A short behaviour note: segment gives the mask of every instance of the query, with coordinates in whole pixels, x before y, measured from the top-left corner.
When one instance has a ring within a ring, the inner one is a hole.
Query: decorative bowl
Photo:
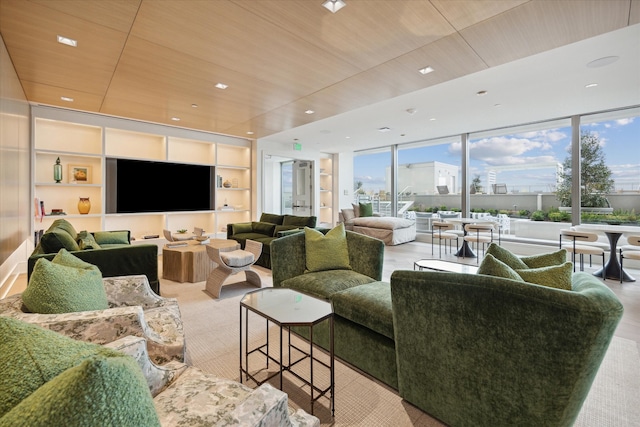
[[[179,232],[177,233],[183,234],[187,232],[187,230],[185,229],[180,229],[176,231]]]

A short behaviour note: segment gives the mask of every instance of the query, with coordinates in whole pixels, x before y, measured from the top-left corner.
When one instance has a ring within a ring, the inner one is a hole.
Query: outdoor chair
[[[451,254],[451,243],[455,238],[456,244],[456,252],[458,249],[458,243],[459,235],[450,231],[456,227],[451,223],[447,222],[433,221],[431,229],[431,236],[432,256],[434,253],[434,240],[437,239],[439,247],[439,258],[441,258],[442,246],[442,241],[445,240],[445,254],[446,252],[446,243],[448,240],[449,246],[449,251]]]
[[[465,230],[467,231],[467,235],[464,236],[464,240],[470,243],[475,243],[476,249],[477,251],[481,243],[482,245],[483,256],[487,245],[493,242],[494,237],[493,232],[496,225],[493,223],[477,223],[475,224],[465,224]],[[479,263],[479,255],[476,259],[477,263]]]
[[[580,254],[580,271],[584,271],[584,255],[589,255],[589,266],[592,266],[592,255],[602,256],[602,265],[605,266],[605,250],[601,247],[587,243],[590,242],[596,242],[599,236],[595,233],[582,231],[577,231],[569,229],[564,229],[560,230],[559,247],[565,249],[572,254],[573,270],[575,273],[575,262],[576,254]],[[565,244],[562,242],[563,237],[571,243]],[[581,242],[587,242],[586,244]]]
[[[628,259],[640,260],[640,235],[627,236],[627,241],[628,245],[624,246],[619,249],[620,259],[620,284],[623,280],[623,261],[625,258]]]

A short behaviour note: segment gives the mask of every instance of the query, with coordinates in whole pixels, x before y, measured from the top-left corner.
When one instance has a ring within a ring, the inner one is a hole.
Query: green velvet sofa
[[[259,221],[229,224],[227,226],[227,239],[232,239],[238,241],[244,250],[246,240],[253,240],[263,244],[261,255],[255,264],[267,268],[271,268],[270,244],[273,240],[288,234],[299,232],[305,227],[316,228],[317,216],[305,216],[281,215],[266,213],[262,213]]]
[[[273,286],[290,288],[311,295],[331,301],[334,309],[334,349],[336,356],[389,385],[397,389],[397,371],[389,283],[381,282],[384,257],[384,244],[381,240],[346,230],[346,236],[351,270],[334,270],[306,273],[305,234],[299,233],[276,239],[271,244],[271,255]],[[314,328],[314,340],[325,349],[329,348],[329,332],[328,323],[324,322]],[[301,335],[308,337],[306,329],[295,329]],[[319,230],[324,233],[329,230]]]
[[[160,284],[158,274],[158,247],[154,244],[147,244],[131,245],[129,230],[117,231],[104,231],[89,233],[85,231],[77,232],[71,223],[64,219],[57,219],[45,232],[33,252],[28,259],[28,277],[30,277],[36,262],[41,258],[52,260],[62,247],[82,260],[98,267],[104,277],[126,276],[142,274],[146,275],[152,290],[160,296]]]
[[[346,231],[351,269],[305,273],[305,234],[299,233],[274,240],[271,249],[273,286],[289,288],[331,301],[334,309],[334,348],[336,356],[397,390],[404,399],[450,426],[570,426],[576,419],[623,312],[622,306],[613,292],[597,278],[587,273],[576,273],[571,276],[571,291],[526,283],[500,277],[429,271],[394,271],[389,284],[381,280],[385,243],[374,238]],[[314,328],[314,342],[328,350],[329,325],[325,323]],[[297,333],[308,338],[307,331],[296,329]]]

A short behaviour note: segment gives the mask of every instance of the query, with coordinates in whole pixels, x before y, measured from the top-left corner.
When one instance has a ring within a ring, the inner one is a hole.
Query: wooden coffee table
[[[178,242],[187,244],[183,246],[171,246],[168,244],[163,247],[162,264],[163,262],[163,278],[181,283],[186,282],[198,282],[205,281],[212,270],[216,268],[217,264],[208,257],[206,250],[206,246],[194,240]],[[238,242],[234,240],[218,239],[211,239],[208,245],[220,248],[225,247],[232,247],[239,248],[240,246]]]

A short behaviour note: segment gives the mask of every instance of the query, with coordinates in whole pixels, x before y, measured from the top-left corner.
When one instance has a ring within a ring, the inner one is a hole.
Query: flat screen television
[[[106,213],[172,212],[191,211],[215,210],[215,166],[139,160],[116,158],[106,158]]]

